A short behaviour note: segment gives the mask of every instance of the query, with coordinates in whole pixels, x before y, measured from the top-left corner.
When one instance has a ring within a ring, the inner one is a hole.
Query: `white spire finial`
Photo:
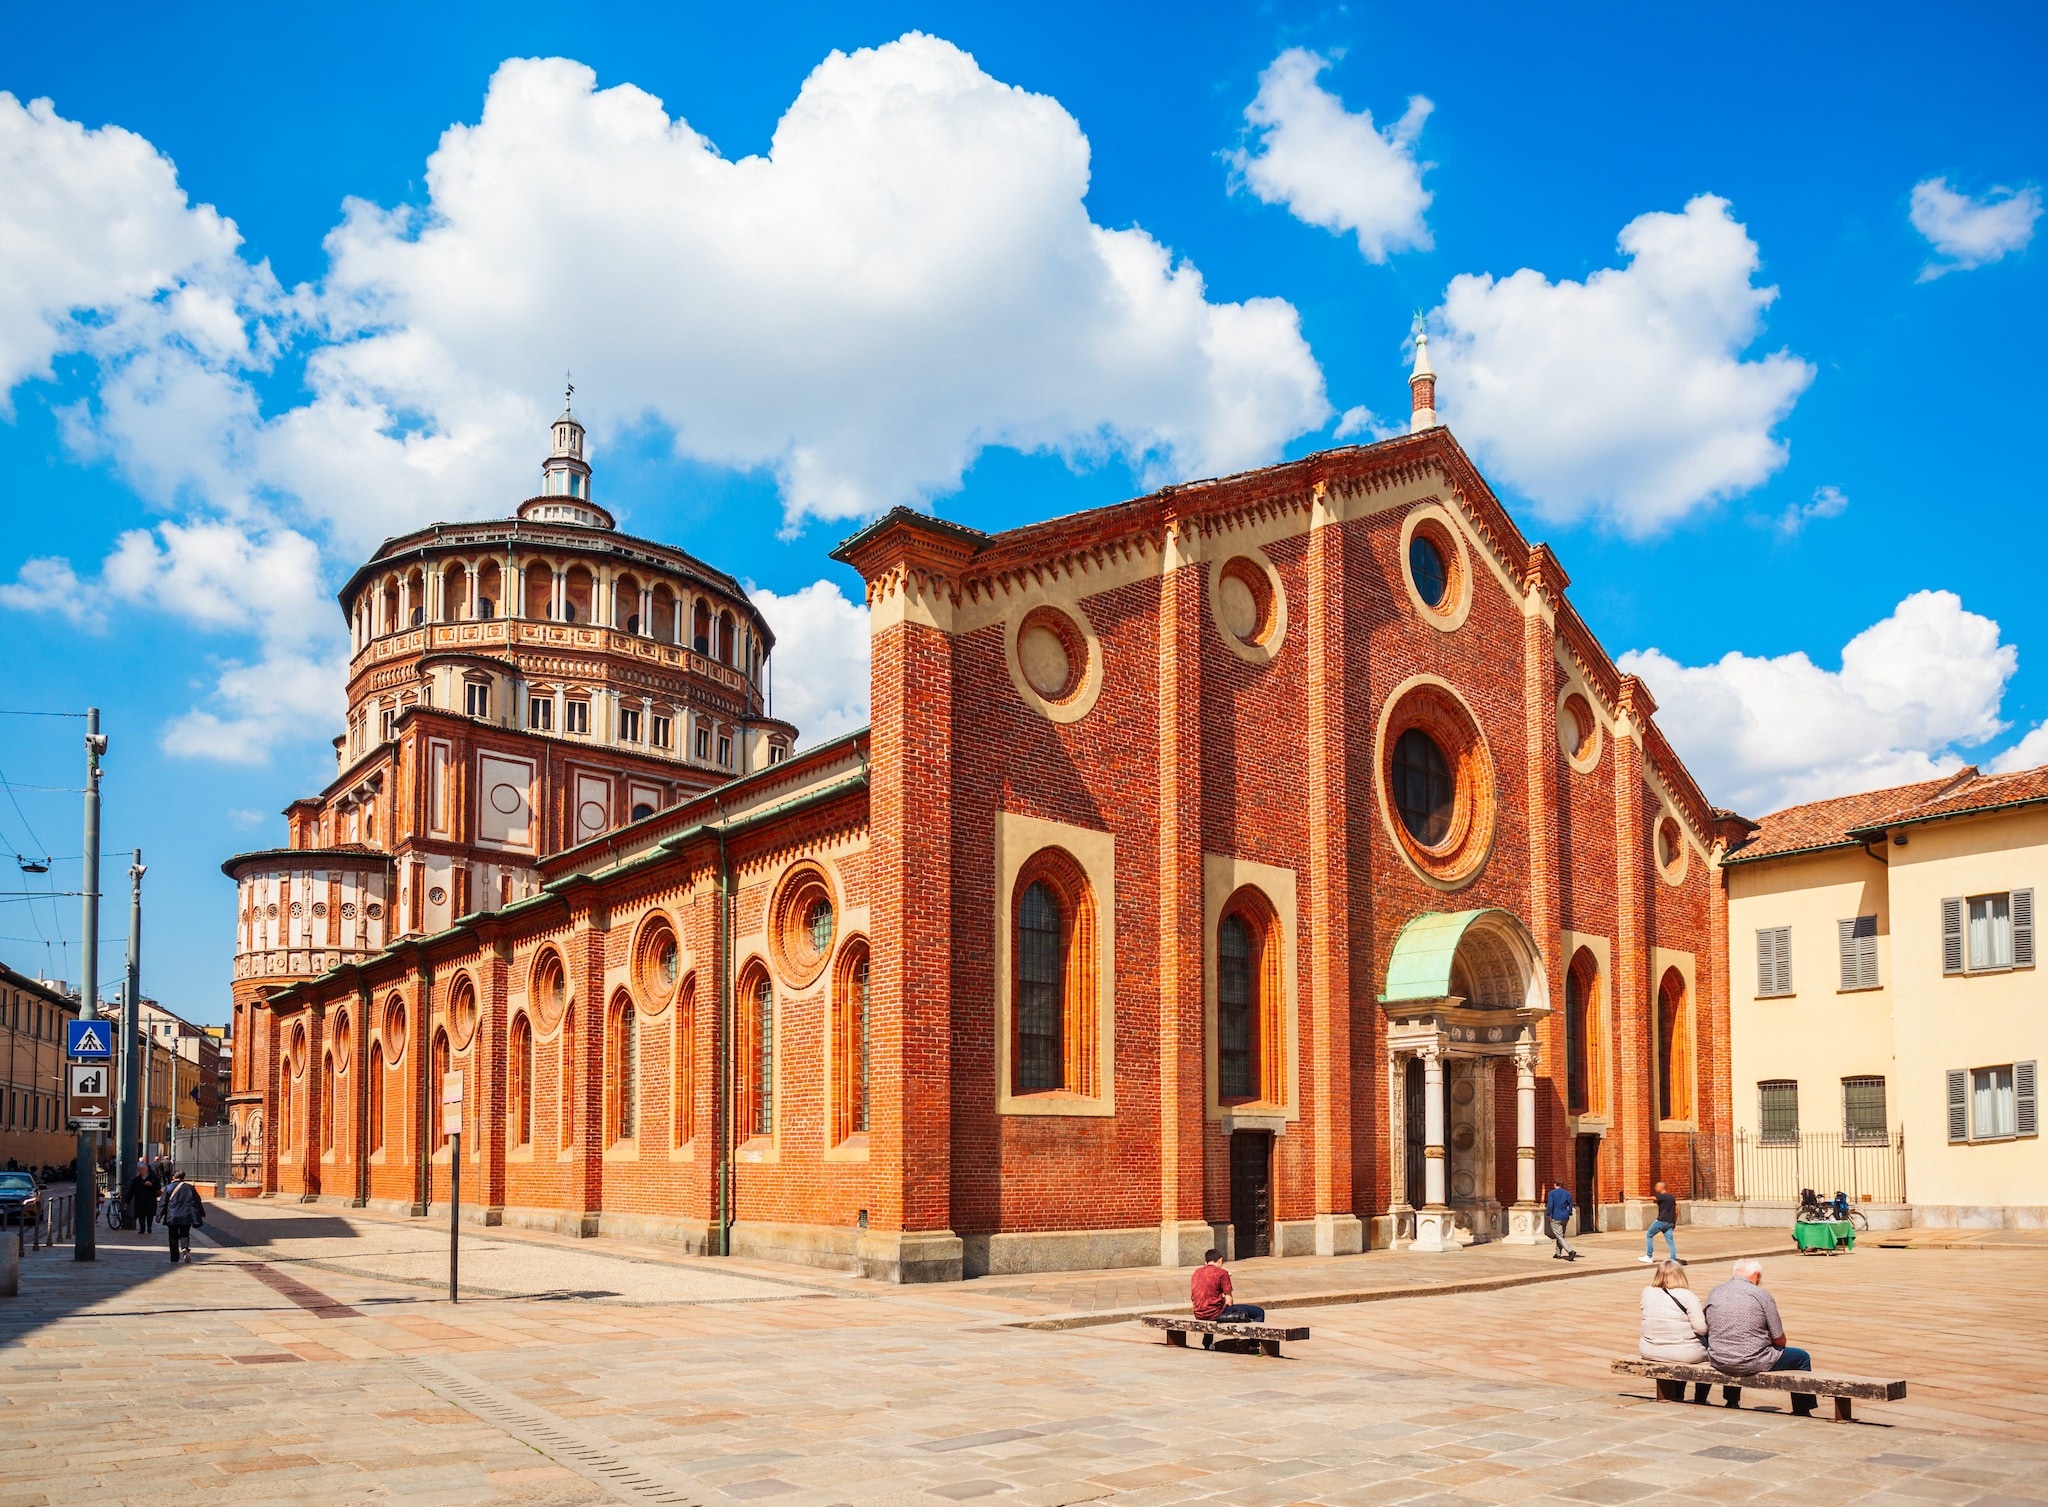
[[[1435,374],[1428,358],[1426,328],[1418,325],[1415,335],[1415,357],[1410,379],[1411,391],[1411,433],[1420,432],[1439,426],[1435,406]]]

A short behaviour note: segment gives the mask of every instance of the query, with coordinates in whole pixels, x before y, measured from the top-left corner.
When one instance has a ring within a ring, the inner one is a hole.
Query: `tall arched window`
[[[383,1045],[381,1041],[372,1045],[369,1061],[369,1076],[366,1088],[369,1102],[368,1113],[368,1144],[371,1151],[383,1151],[385,1144],[385,1117],[386,1065]]]
[[[1598,1094],[1597,967],[1590,952],[1582,947],[1575,955],[1566,974],[1565,1046],[1567,1069],[1567,1112],[1574,1115],[1592,1114],[1603,1100]]]
[[[834,1084],[834,1142],[869,1130],[868,1110],[871,1042],[868,1014],[868,950],[865,941],[855,938],[843,947],[834,980],[835,1010],[833,1030]]]
[[[575,1010],[573,1006],[565,1012],[558,1045],[558,1071],[557,1080],[560,1086],[560,1145],[564,1150],[573,1145],[574,1127],[574,1085],[576,1077]]]
[[[694,1140],[695,1126],[695,1007],[696,977],[693,972],[684,979],[678,992],[672,1020],[673,1061],[672,1076],[672,1124],[673,1146],[680,1148]]]
[[[734,663],[735,653],[736,627],[734,618],[730,611],[721,611],[718,621],[718,657],[723,663],[730,665]]]
[[[1218,1091],[1224,1102],[1247,1100],[1254,1097],[1255,1067],[1257,1053],[1252,937],[1242,915],[1230,915],[1223,920],[1218,935]]]
[[[638,1029],[637,1013],[630,999],[622,993],[614,1000],[606,1041],[608,1062],[606,1102],[607,1139],[610,1144],[634,1139],[637,1132],[636,1113],[637,1097]]]
[[[711,654],[712,617],[707,604],[700,599],[694,605],[692,627],[692,647],[696,653],[707,656]]]
[[[740,1012],[741,1047],[736,1087],[735,1124],[741,1136],[770,1136],[774,1129],[774,1088],[775,1006],[772,980],[765,968],[756,962],[744,973],[737,995]]]
[[[335,1142],[334,1123],[335,1098],[334,1089],[335,1077],[334,1058],[332,1052],[324,1054],[321,1075],[319,1107],[320,1119],[320,1146],[323,1152],[333,1150]]]
[[[1286,1101],[1284,991],[1277,913],[1262,892],[1250,886],[1233,894],[1224,906],[1217,933],[1216,1046],[1217,1097],[1224,1104],[1258,1101],[1279,1104]]]
[[[1693,1118],[1691,1025],[1685,981],[1677,968],[1668,968],[1660,984],[1658,1008],[1658,1075],[1659,1117],[1666,1120],[1688,1120]]]
[[[440,1108],[442,1089],[451,1067],[449,1040],[445,1030],[436,1029],[432,1044],[430,1082],[432,1086],[432,1146],[437,1151],[449,1144],[449,1138],[442,1126]]]
[[[533,1041],[531,1023],[523,1012],[512,1023],[509,1060],[509,1114],[512,1144],[516,1147],[529,1146],[532,1141]]]
[[[291,1151],[295,1143],[294,1125],[295,1109],[291,1061],[287,1057],[281,1079],[279,1098],[279,1132],[280,1150]]]
[[[1033,854],[1019,870],[1012,895],[1009,1019],[1007,1025],[1010,1094],[1061,1092],[1087,1097],[1099,1096],[1102,1072],[1098,974],[1100,966],[1093,893],[1085,869],[1066,851],[1050,847]]]
[[[1052,888],[1042,880],[1026,887],[1017,913],[1018,989],[1016,1012],[1016,1080],[1019,1093],[1055,1090],[1065,1087],[1063,1027],[1065,918]]]

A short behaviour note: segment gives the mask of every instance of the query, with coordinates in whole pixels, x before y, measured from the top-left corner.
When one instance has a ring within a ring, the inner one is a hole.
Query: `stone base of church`
[[[1178,1225],[1092,1230],[971,1234],[963,1237],[963,1276],[972,1277],[1060,1271],[1141,1267],[1199,1265],[1208,1247],[1223,1248],[1218,1240],[1219,1230],[1203,1222],[1186,1222]],[[1163,1260],[1168,1239],[1173,1240],[1175,1260]]]
[[[1357,1216],[1349,1214],[1324,1214],[1316,1216],[1312,1222],[1314,1242],[1313,1253],[1318,1256],[1334,1256],[1358,1254],[1364,1250],[1365,1225]]]
[[[856,1251],[859,1275],[875,1280],[902,1284],[955,1281],[963,1279],[964,1242],[951,1231],[857,1231]]]
[[[1601,1204],[1598,1213],[1598,1229],[1603,1232],[1646,1230],[1656,1217],[1656,1204],[1652,1201],[1626,1201],[1621,1203]]]
[[[1446,1208],[1425,1208],[1414,1211],[1415,1234],[1409,1248],[1421,1252],[1441,1252],[1458,1249],[1462,1244],[1457,1237],[1454,1212]]]
[[[1158,1228],[1157,1264],[1168,1268],[1185,1268],[1203,1265],[1208,1250],[1228,1251],[1228,1226],[1202,1221],[1165,1222]]]

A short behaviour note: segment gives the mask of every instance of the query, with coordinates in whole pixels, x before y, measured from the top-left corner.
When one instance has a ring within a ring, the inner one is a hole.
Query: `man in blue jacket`
[[[1580,1254],[1566,1241],[1566,1233],[1575,1208],[1575,1202],[1572,1194],[1561,1181],[1553,1180],[1551,1189],[1546,1198],[1546,1212],[1555,1244],[1554,1259],[1577,1260]]]

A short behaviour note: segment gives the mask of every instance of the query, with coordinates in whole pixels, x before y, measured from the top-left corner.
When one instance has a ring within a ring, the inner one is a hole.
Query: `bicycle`
[[[1803,1222],[1848,1222],[1856,1232],[1867,1232],[1869,1228],[1867,1216],[1851,1203],[1844,1192],[1838,1191],[1831,1200],[1821,1200],[1813,1189],[1804,1189],[1796,1218]]]

